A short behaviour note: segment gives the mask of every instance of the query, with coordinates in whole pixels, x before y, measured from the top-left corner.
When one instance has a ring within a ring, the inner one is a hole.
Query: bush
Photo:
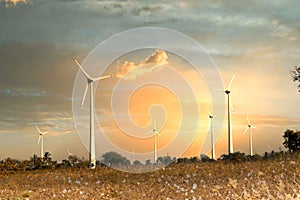
[[[283,139],[284,137],[284,141],[283,144],[285,148],[287,148],[289,152],[294,152],[299,150],[300,148],[300,131],[295,131],[288,129],[284,132]]]

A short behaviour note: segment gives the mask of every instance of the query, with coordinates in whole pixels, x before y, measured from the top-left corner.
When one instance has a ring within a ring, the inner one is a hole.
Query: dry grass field
[[[300,199],[300,154],[287,155],[267,160],[234,163],[222,161],[207,163],[187,163],[173,164],[163,169],[158,170],[154,172],[135,174],[122,172],[105,167],[99,167],[95,170],[83,169],[68,169],[40,170],[20,172],[1,172],[0,185],[0,199],[223,199],[272,199],[276,200],[281,199]]]

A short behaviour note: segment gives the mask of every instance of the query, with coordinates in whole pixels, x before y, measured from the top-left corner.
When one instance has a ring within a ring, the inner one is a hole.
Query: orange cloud
[[[134,69],[136,67],[134,62],[125,61],[121,67],[119,73],[123,75]]]
[[[162,50],[155,50],[153,53],[144,60],[138,64],[137,65],[133,62],[129,61],[125,61],[120,68],[118,74],[117,72],[117,77],[122,77],[130,71],[139,67],[146,64],[151,64],[151,68],[150,66],[149,69],[145,70],[146,69],[141,70],[137,70],[136,73],[133,73],[133,77],[128,77],[131,79],[136,79],[134,78],[138,75],[141,75],[145,73],[153,71],[156,67],[158,65],[165,65],[169,64],[168,60],[168,56],[166,52]]]
[[[146,64],[157,64],[164,65],[170,63],[167,61],[168,57],[168,56],[165,51],[161,50],[155,50],[155,51],[151,56],[147,57],[145,61],[143,62]]]
[[[27,4],[31,2],[28,0],[5,0],[4,2],[6,7],[11,6],[15,6],[20,3]]]

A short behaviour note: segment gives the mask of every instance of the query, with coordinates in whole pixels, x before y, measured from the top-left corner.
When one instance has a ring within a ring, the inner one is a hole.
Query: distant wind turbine
[[[43,136],[47,134],[49,132],[44,132],[40,131],[40,130],[36,125],[35,127],[38,132],[39,132],[39,136],[37,144],[39,145],[40,141],[41,143],[41,150],[40,148],[41,153],[40,157],[43,158],[44,156],[44,149]]]
[[[157,150],[156,139],[157,135],[161,136],[161,134],[157,131],[156,126],[156,120],[154,120],[153,128],[152,132],[153,132],[152,136],[154,137],[154,163],[158,162],[157,161]],[[151,133],[150,131],[149,133],[145,133],[147,134]]]
[[[208,109],[209,108],[205,107],[207,112],[210,119],[210,123],[211,137],[211,158],[214,159],[215,159],[215,152],[214,141],[213,126],[213,118],[216,117],[212,114],[211,113]]]
[[[243,133],[245,134],[248,130],[249,128],[249,150],[250,156],[253,156],[253,148],[252,144],[253,146],[252,142],[253,144],[252,139],[252,129],[255,128],[257,128],[251,124],[249,118],[247,114],[247,122],[248,124]]]
[[[270,151],[274,151],[273,150],[268,144],[267,147]]]
[[[93,82],[101,80],[112,77],[116,76],[115,75],[111,75],[101,76],[97,78],[92,78],[83,68],[74,56],[73,55],[73,60],[75,63],[80,69],[86,78],[87,80],[87,84],[85,88],[83,99],[81,104],[81,108],[83,108],[83,107],[89,86],[90,92],[90,150],[89,155],[90,167],[91,169],[95,169],[96,167],[96,162],[95,143],[94,124],[94,99]]]
[[[74,154],[70,152],[68,148],[67,151],[68,157],[73,155]]]

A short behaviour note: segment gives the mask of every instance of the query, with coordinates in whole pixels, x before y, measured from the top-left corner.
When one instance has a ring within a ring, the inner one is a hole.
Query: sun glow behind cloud
[[[29,4],[32,2],[29,0],[5,0],[2,2],[4,2],[6,7],[13,6],[17,6],[19,4]]]
[[[242,70],[240,69],[232,88],[232,101],[234,108],[234,112],[232,117],[234,141],[234,150],[242,150],[247,151],[247,134],[242,134],[246,125],[246,115],[249,115],[253,122],[259,129],[255,131],[255,151],[261,153],[268,146],[279,147],[282,139],[280,133],[273,136],[273,140],[269,140],[272,127],[277,127],[281,129],[299,126],[299,120],[291,118],[275,116],[270,116],[271,113],[266,104],[253,101],[252,98],[265,98],[265,91],[257,91],[257,87],[268,87],[271,77],[266,77],[263,79],[256,79],[254,82],[246,78],[256,74],[250,70],[250,66],[257,64],[256,62],[250,63],[249,63],[249,73],[244,73],[248,68]],[[154,86],[146,86],[133,93],[129,103],[129,112],[133,122],[140,126],[148,126],[150,132],[152,127],[151,120],[156,119],[162,128],[163,136],[158,138],[158,148],[165,146],[173,137],[180,124],[179,118],[180,113],[177,104],[171,104],[177,100],[168,94],[168,90]],[[212,108],[210,92],[205,83],[205,78],[195,74],[190,66],[184,64],[171,54],[166,53],[168,60],[167,66],[161,66],[162,69],[158,69],[161,76],[167,76],[170,74],[165,74],[163,69],[170,67],[175,68],[180,72],[191,85],[197,85],[196,90],[196,97],[197,104],[200,109],[199,127],[196,131],[197,133],[190,147],[184,152],[183,156],[192,156],[205,152],[200,152],[200,148],[209,133],[209,119],[205,107]],[[103,123],[107,127],[112,127],[106,129],[109,137],[113,140],[115,144],[120,145],[129,152],[134,145],[135,152],[147,152],[151,151],[153,140],[151,137],[147,139],[138,139],[135,141],[130,137],[122,134],[112,119]],[[139,69],[140,65],[135,65],[131,60],[127,60],[123,63],[132,63],[131,68],[127,68],[123,72],[129,73],[129,81],[133,81],[136,77],[145,76],[154,72],[151,67]],[[216,147],[218,156],[227,152],[227,119],[225,115],[224,126],[220,137],[216,138],[217,142]],[[225,86],[228,82],[233,74],[229,72],[223,72],[225,79]],[[280,95],[275,89],[274,92],[269,93],[268,98],[272,99],[274,96]],[[217,116],[215,123],[222,120],[223,116]],[[155,105],[167,105],[167,110],[165,106],[164,110]],[[166,126],[162,126],[164,119],[168,122]],[[262,141],[265,141],[266,145],[262,145]],[[155,51],[152,56],[159,52]],[[134,75],[130,74],[131,69]],[[138,73],[133,70],[141,71]],[[191,100],[186,98],[184,101]],[[269,64],[270,60],[265,63]],[[117,62],[113,64],[117,66]],[[128,66],[123,64],[123,67]]]

